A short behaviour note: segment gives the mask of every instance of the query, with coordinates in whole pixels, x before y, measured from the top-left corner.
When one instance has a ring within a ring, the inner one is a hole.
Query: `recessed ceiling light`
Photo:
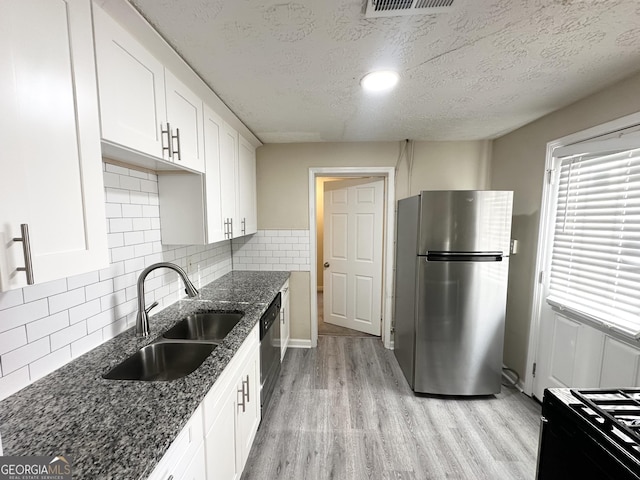
[[[399,79],[399,75],[396,71],[376,71],[368,74],[363,77],[360,83],[364,90],[371,92],[378,92],[390,90],[396,85]]]

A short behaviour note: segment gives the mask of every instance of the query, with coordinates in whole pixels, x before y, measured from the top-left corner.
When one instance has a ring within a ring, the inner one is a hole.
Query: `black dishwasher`
[[[260,322],[260,367],[261,397],[261,406],[262,416],[264,415],[278,380],[280,374],[281,360],[280,346],[281,342],[280,321],[279,321],[281,306],[281,294],[278,293],[266,311],[262,316]]]

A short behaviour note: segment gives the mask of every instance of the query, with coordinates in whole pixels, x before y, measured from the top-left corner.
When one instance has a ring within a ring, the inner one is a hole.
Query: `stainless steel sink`
[[[207,312],[193,314],[188,316],[179,322],[162,336],[169,339],[193,340],[217,342],[221,342],[225,337],[242,318],[244,315],[238,312]]]
[[[214,344],[162,342],[148,345],[123,361],[103,376],[103,378],[113,380],[169,381],[183,377],[195,371],[216,347]]]

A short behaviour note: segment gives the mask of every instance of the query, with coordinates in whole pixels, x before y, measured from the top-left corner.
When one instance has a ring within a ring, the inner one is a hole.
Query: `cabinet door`
[[[206,471],[204,450],[204,446],[205,445],[201,444],[197,452],[191,461],[191,462],[182,476],[179,480],[204,480],[206,477]]]
[[[222,186],[223,184],[221,166],[221,142],[223,138],[224,123],[220,117],[214,113],[212,109],[205,105],[204,110],[205,186],[206,210],[206,221],[207,243],[214,243],[225,239],[225,232],[223,226],[222,197]]]
[[[222,136],[220,168],[221,176],[221,192],[222,214],[224,220],[232,222],[233,237],[239,236],[240,226],[237,213],[237,190],[238,168],[238,132],[225,123]]]
[[[239,138],[239,178],[238,185],[239,215],[241,230],[238,235],[249,235],[257,232],[257,215],[256,192],[256,159],[255,148],[241,136]]]
[[[237,404],[236,402],[237,394],[234,387],[232,391],[227,393],[226,399],[219,404],[217,414],[205,438],[206,476],[207,480],[235,480],[239,478],[241,470],[238,467],[238,461],[236,449],[236,412]]]
[[[163,142],[167,147],[167,134],[163,139],[162,130],[166,123],[164,66],[154,57],[131,35],[101,9],[94,5],[96,52],[103,139],[156,157],[168,159],[167,151],[163,151]]]
[[[177,79],[171,72],[165,69],[166,106],[167,110],[167,121],[170,125],[173,153],[172,162],[199,172],[204,172],[204,156],[203,133],[202,123],[203,119],[203,105],[202,100]]]
[[[105,223],[104,198],[90,1],[83,0],[3,0],[0,4],[0,70],[5,73],[0,76],[0,140],[3,150],[0,160],[0,235],[0,291],[21,287],[27,283],[25,273],[15,270],[25,266],[22,243],[11,240],[21,236],[20,224],[28,224],[29,228],[34,279],[38,283],[102,268],[108,264]]]
[[[281,360],[284,359],[288,345],[290,337],[290,307],[289,286],[289,282],[287,282],[281,291],[282,295],[281,316]]]
[[[241,377],[238,383],[239,394],[237,410],[237,446],[239,457],[239,471],[243,470],[256,434],[261,419],[259,380],[260,370],[259,349],[255,349],[250,356],[243,368]]]

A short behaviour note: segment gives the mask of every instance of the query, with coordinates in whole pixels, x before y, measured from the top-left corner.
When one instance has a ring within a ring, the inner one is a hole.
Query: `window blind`
[[[630,151],[601,155],[591,155],[561,159],[559,167],[558,186],[549,286],[548,302],[557,307],[568,310],[636,337],[640,335],[640,148]]]

